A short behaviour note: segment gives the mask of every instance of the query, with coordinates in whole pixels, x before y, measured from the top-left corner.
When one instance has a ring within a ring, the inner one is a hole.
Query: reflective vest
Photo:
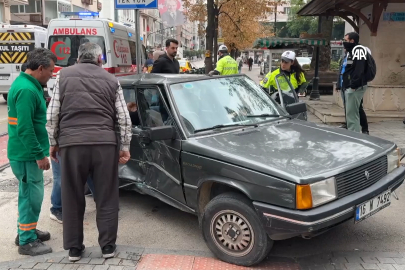
[[[239,74],[238,68],[238,64],[231,56],[227,55],[218,60],[215,70],[217,70],[220,74],[221,75],[228,75]]]
[[[260,87],[261,86],[266,89],[273,85],[274,89],[278,89],[276,81],[276,76],[281,73],[280,72],[280,68],[279,68],[272,72],[269,72],[260,83]],[[300,82],[299,84],[295,76],[295,71],[288,76],[286,75],[287,79],[289,77],[290,82],[293,88],[296,89],[301,85],[306,82],[305,76],[302,72],[300,78]],[[279,85],[282,91],[291,91],[290,87],[283,77],[279,77],[278,80]]]

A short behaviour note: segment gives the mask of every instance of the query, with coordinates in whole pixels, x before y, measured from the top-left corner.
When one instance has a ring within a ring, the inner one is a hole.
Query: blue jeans
[[[61,168],[60,161],[61,163],[61,158],[57,152],[57,158],[59,162],[56,162],[51,159],[52,168],[53,176],[53,187],[51,197],[51,211],[62,211],[61,189]],[[87,184],[90,190],[94,197],[94,184],[92,179],[90,175],[89,176],[87,180]]]

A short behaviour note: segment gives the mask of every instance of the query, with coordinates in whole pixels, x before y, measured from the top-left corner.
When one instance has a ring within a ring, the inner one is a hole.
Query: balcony
[[[158,9],[141,9],[140,12],[142,14],[153,18],[157,20],[161,19],[160,18],[159,11]]]

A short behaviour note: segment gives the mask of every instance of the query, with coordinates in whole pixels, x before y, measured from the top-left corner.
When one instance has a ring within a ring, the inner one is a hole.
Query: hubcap
[[[237,257],[241,257],[247,255],[252,249],[254,245],[254,233],[252,228],[250,224],[244,216],[234,211],[230,210],[224,210],[219,212],[212,218],[211,223],[211,236],[218,248],[219,248],[225,253],[231,256]]]

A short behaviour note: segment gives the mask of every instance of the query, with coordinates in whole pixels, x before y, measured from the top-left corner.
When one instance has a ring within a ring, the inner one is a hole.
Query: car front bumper
[[[288,209],[258,202],[253,202],[254,207],[261,218],[264,226],[270,238],[274,240],[281,240],[299,236],[306,238],[310,238],[322,233],[336,226],[349,220],[354,220],[356,206],[363,203],[388,190],[394,191],[404,182],[405,176],[405,167],[401,167],[389,174],[373,185],[368,188],[348,196],[310,210],[303,211],[292,209]]]

